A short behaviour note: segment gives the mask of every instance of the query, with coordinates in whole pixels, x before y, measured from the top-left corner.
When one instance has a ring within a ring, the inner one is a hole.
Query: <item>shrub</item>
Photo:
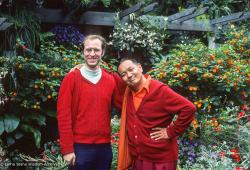
[[[27,134],[32,134],[37,148],[39,148],[42,137],[41,130],[44,129],[48,122],[48,118],[55,118],[56,112],[56,104],[59,88],[64,75],[73,67],[78,64],[82,63],[82,55],[78,46],[73,45],[70,49],[66,49],[63,45],[58,46],[54,41],[49,41],[44,38],[43,39],[40,50],[40,54],[27,48],[23,42],[18,42],[19,54],[18,56],[6,57],[0,57],[1,64],[3,64],[6,73],[7,73],[3,81],[4,88],[4,92],[8,98],[8,100],[0,109],[4,111],[0,113],[0,126],[5,128],[1,128],[0,133],[8,145],[9,146],[13,144],[18,140],[26,136],[30,136]],[[102,62],[102,66],[110,70],[116,67],[112,67],[115,60],[113,60],[108,64]],[[53,134],[55,138],[56,134]]]
[[[218,147],[225,141],[227,141],[227,147],[232,148],[245,148],[240,143],[238,134],[236,132],[240,130],[238,126],[246,127],[250,118],[249,113],[249,98],[250,92],[249,85],[250,81],[249,58],[249,49],[250,41],[246,35],[247,35],[248,30],[243,28],[240,32],[235,29],[228,32],[229,39],[221,46],[214,50],[209,50],[205,45],[198,41],[192,44],[183,45],[179,45],[177,49],[174,49],[159,62],[154,64],[154,68],[149,73],[154,77],[169,85],[177,91],[193,101],[197,108],[196,116],[189,131],[184,137],[184,139],[195,140],[199,140],[202,145],[207,146],[214,145]],[[238,160],[232,158],[236,165],[244,164],[244,161],[249,162],[249,156],[244,159]],[[244,156],[244,149],[239,149],[235,155]],[[186,158],[180,157],[181,165],[187,164],[185,163]],[[237,121],[229,122],[232,117],[237,117]],[[249,148],[249,143],[244,144]],[[210,151],[210,149],[206,147],[206,151]],[[230,133],[226,130],[230,128]],[[202,162],[198,157],[198,160],[202,163]],[[242,140],[245,138],[242,135]],[[198,150],[202,149],[200,146]]]

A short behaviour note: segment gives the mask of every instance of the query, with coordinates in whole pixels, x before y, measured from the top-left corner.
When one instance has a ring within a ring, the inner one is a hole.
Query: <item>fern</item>
[[[103,4],[105,7],[109,7],[111,2],[111,0],[101,0]]]
[[[91,0],[80,0],[80,2],[82,6],[86,6],[90,4],[91,2]]]

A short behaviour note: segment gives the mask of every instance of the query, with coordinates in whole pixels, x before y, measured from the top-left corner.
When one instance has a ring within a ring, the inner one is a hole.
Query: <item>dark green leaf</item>
[[[38,149],[39,147],[40,149],[41,136],[41,132],[37,129],[36,129],[31,126],[26,124],[22,124],[21,127],[22,130],[28,133],[32,133],[33,135],[34,141],[35,139],[35,143]]]
[[[45,123],[46,119],[45,116],[37,113],[31,113],[27,115],[25,115],[25,116],[23,120],[23,121],[28,123],[29,122],[32,120],[35,120],[40,126],[45,125],[47,124]]]
[[[53,117],[55,118],[56,116],[56,111],[54,110],[47,110],[46,113],[48,116]]]
[[[13,115],[6,114],[4,120],[4,128],[7,133],[13,132],[17,127],[19,125],[20,119],[17,117]]]
[[[9,146],[15,143],[15,141],[13,137],[8,136],[7,139],[7,145]]]
[[[15,133],[14,137],[16,138],[14,139],[19,139],[23,137],[24,135],[24,134],[20,132],[16,132],[18,133]]]
[[[44,115],[36,115],[36,117],[34,117],[34,118],[40,126],[45,125],[46,125],[46,121],[45,123],[46,119]]]
[[[0,117],[0,137],[4,131],[4,122],[3,117]]]

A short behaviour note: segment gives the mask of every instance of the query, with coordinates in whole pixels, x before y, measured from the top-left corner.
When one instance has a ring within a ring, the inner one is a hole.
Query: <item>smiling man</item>
[[[178,152],[177,137],[183,133],[192,121],[194,117],[195,107],[192,103],[182,96],[176,93],[166,85],[158,81],[153,79],[148,75],[143,75],[143,71],[141,65],[134,59],[126,58],[121,60],[120,64],[118,68],[118,72],[123,80],[128,86],[124,97],[122,115],[118,156],[118,170],[126,169],[128,167],[127,163],[124,163],[126,150],[123,146],[127,143],[123,141],[128,141],[128,150],[132,159],[132,170],[175,170],[176,168],[178,157]],[[177,116],[176,120],[173,119]]]
[[[93,169],[106,170],[110,169],[112,158],[112,154],[110,142],[111,138],[110,117],[112,96],[115,94],[115,82],[113,76],[100,67],[100,63],[101,59],[104,54],[106,45],[104,38],[98,35],[91,35],[86,37],[83,43],[83,53],[85,62],[81,68],[68,73],[63,80],[60,89],[58,99],[57,108],[58,128],[59,130],[60,146],[63,157],[69,164],[74,165],[74,169],[79,170],[86,170]]]

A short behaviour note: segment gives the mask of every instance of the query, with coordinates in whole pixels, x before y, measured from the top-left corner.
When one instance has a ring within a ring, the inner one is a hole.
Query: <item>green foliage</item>
[[[238,122],[238,118],[234,116],[229,116],[223,123],[224,128],[222,129],[220,133],[214,133],[212,129],[208,126],[204,127],[203,133],[207,133],[203,135],[202,134],[204,143],[199,147],[198,158],[197,162],[192,164],[186,164],[182,169],[207,169],[211,170],[216,169],[234,169],[237,167],[242,169],[245,168],[245,169],[249,168],[250,156],[250,126],[249,122],[245,124],[240,125]],[[237,111],[236,109],[231,111]]]
[[[64,0],[65,3],[71,5],[72,3],[80,5],[86,7],[87,7],[93,2],[90,0],[79,0],[81,1],[75,0]],[[111,0],[98,0],[102,2],[102,3],[105,7],[109,7],[111,3]]]
[[[231,14],[231,13],[245,11],[245,12],[249,11],[250,7],[250,2],[246,0],[240,1],[235,2],[234,0],[212,0],[208,1],[205,1],[201,3],[201,5],[210,7],[208,12],[210,19],[212,19],[220,17]]]
[[[101,0],[103,4],[105,7],[109,7],[111,2],[111,0]]]
[[[45,33],[47,34],[41,35],[42,39],[40,49],[40,53],[37,53],[25,46],[26,44],[19,40],[17,44],[17,47],[21,55],[9,57],[0,57],[0,60],[6,73],[7,73],[3,80],[4,92],[7,95],[8,99],[7,103],[0,109],[4,111],[0,115],[0,128],[4,122],[4,131],[2,128],[0,132],[5,138],[9,145],[13,144],[25,135],[32,134],[35,144],[39,149],[42,136],[41,130],[46,124],[47,117],[56,117],[56,103],[60,85],[63,78],[74,66],[83,62],[82,54],[80,48],[74,45],[71,49],[67,49],[63,46],[58,46],[52,41],[47,40],[51,38],[51,34]],[[100,65],[109,70],[116,69],[115,65],[116,61],[111,59],[109,63],[104,62]]]
[[[65,169],[66,170],[68,167],[68,163],[65,161],[63,159],[62,155],[61,155],[58,141],[49,141],[44,144],[42,153],[38,156],[32,157],[28,155],[19,153],[20,154],[15,153],[11,153],[11,155],[13,155],[11,163],[15,165],[22,163],[27,169],[32,169],[35,167],[33,166],[39,167],[44,170],[61,170]]]
[[[9,22],[14,23],[15,28],[16,32],[16,36],[12,36],[14,35],[10,32],[7,34],[10,34],[6,36],[10,37],[7,39],[10,47],[15,47],[15,43],[17,38],[18,38],[22,41],[24,41],[26,42],[26,46],[31,49],[35,49],[36,46],[39,45],[39,38],[40,28],[40,24],[37,17],[29,10],[21,9],[15,9],[14,13],[13,15],[9,15],[3,14],[3,16],[8,18]]]
[[[4,120],[1,116],[0,119],[0,135],[4,132],[5,128],[4,130]]]
[[[112,146],[113,158],[111,168],[113,170],[114,168],[115,170],[117,166],[118,146],[119,135],[120,127],[120,120],[117,116],[113,116],[115,117],[111,119],[111,125],[112,129],[111,142]]]
[[[39,129],[36,129],[31,126],[27,124],[22,124],[20,127],[22,131],[28,133],[32,133],[33,137],[34,137],[35,143],[38,149],[39,148],[40,148],[41,135],[41,131],[40,133]]]
[[[14,116],[15,115],[5,115],[4,120],[4,130],[8,133],[12,132],[16,129],[19,124],[20,121],[19,118]]]
[[[247,142],[249,137],[249,129],[248,125],[249,119],[249,102],[250,92],[249,88],[250,82],[249,48],[250,42],[247,35],[249,30],[244,27],[238,29],[229,29],[226,33],[225,43],[215,50],[209,50],[205,45],[197,40],[190,44],[178,45],[178,48],[172,50],[159,62],[154,64],[154,68],[149,73],[154,77],[169,85],[177,91],[193,101],[197,108],[196,116],[189,131],[185,136],[191,140],[199,139],[206,148],[199,148],[203,155],[199,155],[197,164],[193,166],[187,162],[180,163],[191,169],[210,169],[215,169],[225,164],[227,170],[238,165],[246,168],[249,161],[249,142]],[[214,149],[210,146],[216,146],[217,150],[223,150],[226,152],[233,150],[231,154],[226,154],[229,159],[221,160],[209,156],[210,152],[214,154]],[[226,148],[221,146],[222,142],[227,142]],[[210,164],[215,161],[217,164]],[[234,161],[234,164],[229,163]],[[234,148],[240,148],[239,150]]]
[[[19,41],[19,50],[22,50],[23,55],[10,57],[1,57],[0,61],[3,61],[4,67],[8,72],[4,79],[5,93],[9,99],[3,110],[2,120],[4,121],[4,130],[6,133],[9,144],[14,144],[17,139],[15,136],[21,136],[16,133],[27,134],[32,134],[36,145],[38,148],[40,147],[41,135],[40,129],[46,125],[46,119],[49,115],[55,117],[56,109],[56,101],[61,81],[65,74],[75,65],[81,63],[82,59],[80,51],[76,46],[74,49],[68,50],[61,46],[57,46],[52,42],[43,41],[41,45],[41,54],[36,53],[28,48]]]
[[[164,40],[167,36],[167,30],[166,32],[167,24],[166,26],[167,20],[167,18],[163,17],[159,17],[143,16],[139,17],[134,14],[130,14],[130,19],[128,23],[122,23],[117,16],[116,21],[115,28],[112,35],[111,34],[112,43],[115,49],[122,51],[125,50],[133,52],[137,49],[141,49],[146,52],[152,55],[156,56],[156,52],[157,53],[161,52],[162,48],[163,48]]]

